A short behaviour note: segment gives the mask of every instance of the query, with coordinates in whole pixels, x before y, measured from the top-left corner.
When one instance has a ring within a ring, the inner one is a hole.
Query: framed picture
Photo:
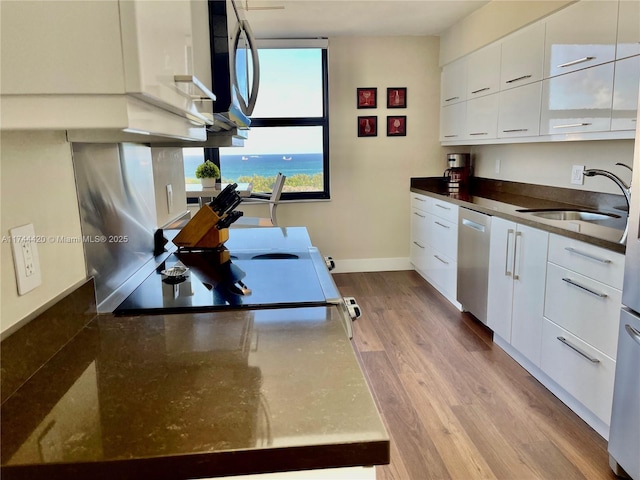
[[[377,108],[377,88],[357,88],[357,109],[366,108]]]
[[[387,108],[407,108],[407,87],[392,87],[387,89]]]
[[[368,137],[377,136],[377,116],[358,116],[358,137]]]
[[[387,116],[387,136],[406,136],[406,116]]]

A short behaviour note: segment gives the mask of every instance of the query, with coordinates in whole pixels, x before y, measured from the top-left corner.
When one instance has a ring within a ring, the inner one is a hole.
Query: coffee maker
[[[447,155],[448,169],[444,172],[444,176],[447,181],[448,190],[452,192],[456,192],[467,187],[471,173],[470,158],[470,154],[466,153],[451,153]]]

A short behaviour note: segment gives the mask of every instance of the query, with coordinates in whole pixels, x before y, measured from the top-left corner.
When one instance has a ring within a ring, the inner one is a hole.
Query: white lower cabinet
[[[537,229],[494,217],[491,226],[489,283],[487,309],[487,324],[493,331],[516,349],[535,365],[540,366],[540,355],[548,238],[548,233]]]
[[[600,419],[604,424],[609,425],[611,413],[615,372],[615,361],[579,338],[547,319],[543,320],[541,369],[552,379]]]
[[[412,193],[411,232],[410,260],[417,271],[451,302],[457,305],[456,296],[457,274],[457,224],[458,206],[441,200]]]

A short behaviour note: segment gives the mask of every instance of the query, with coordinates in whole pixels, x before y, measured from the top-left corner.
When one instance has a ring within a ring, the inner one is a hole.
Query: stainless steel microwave
[[[257,99],[260,77],[258,53],[255,39],[248,22],[244,17],[244,13],[239,7],[235,0],[208,0],[209,12],[210,42],[211,47],[213,90],[218,98],[214,104],[214,112],[223,115],[233,122],[238,128],[248,128],[250,124],[250,118]]]

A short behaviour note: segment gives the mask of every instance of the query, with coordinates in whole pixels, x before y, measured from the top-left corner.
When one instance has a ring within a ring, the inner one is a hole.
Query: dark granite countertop
[[[98,315],[1,406],[2,438],[1,458],[3,479],[23,478],[33,479],[80,478],[103,479],[150,478],[157,479],[194,478],[319,468],[383,464],[389,462],[389,438],[358,363],[336,307],[295,308],[129,317]]]
[[[503,218],[582,241],[624,254],[626,246],[619,243],[623,233],[627,215],[625,201],[623,196],[512,182],[475,178],[468,189],[457,192],[449,192],[446,183],[442,177],[411,178],[410,191],[446,200],[457,205],[490,215]],[[516,211],[523,209],[582,209],[602,211],[618,215],[619,218],[597,222],[551,220]]]

